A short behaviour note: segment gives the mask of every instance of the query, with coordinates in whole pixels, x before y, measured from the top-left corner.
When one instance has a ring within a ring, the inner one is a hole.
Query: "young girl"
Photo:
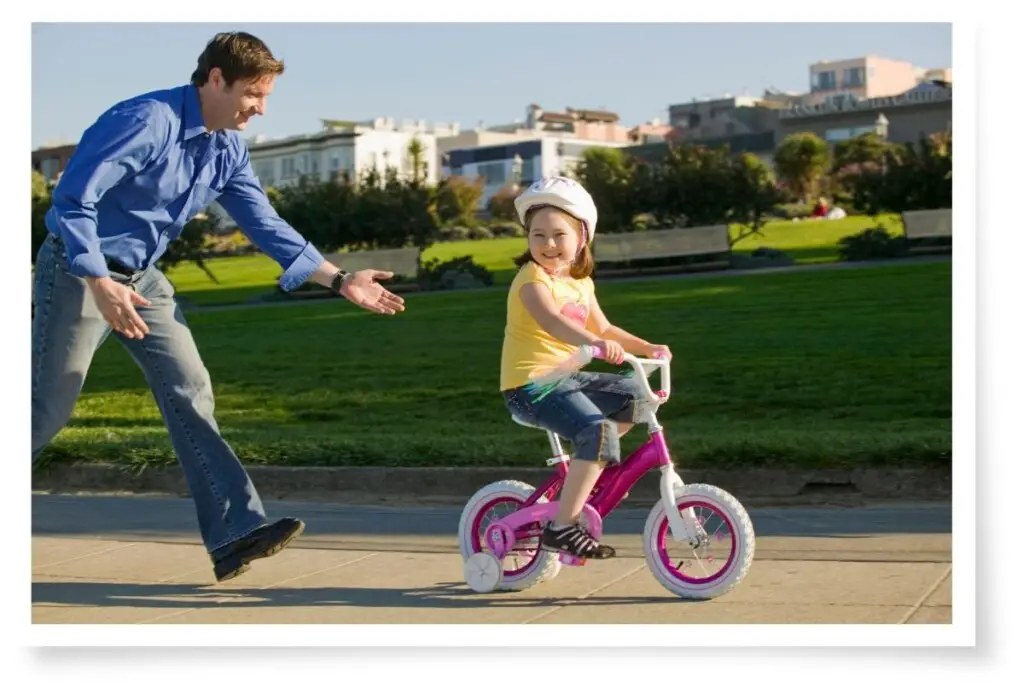
[[[520,269],[511,286],[507,301],[507,321],[502,353],[500,385],[507,408],[521,421],[552,431],[573,443],[574,454],[561,495],[556,519],[545,527],[540,543],[543,550],[565,552],[584,559],[614,557],[615,549],[599,543],[578,523],[584,505],[605,464],[620,461],[619,437],[635,423],[636,390],[628,377],[611,373],[571,372],[553,386],[543,385],[545,375],[564,365],[581,344],[589,344],[603,349],[607,362],[621,364],[624,352],[651,357],[659,352],[671,357],[666,346],[651,344],[609,323],[598,304],[592,279],[593,262],[590,250],[597,224],[597,211],[591,196],[580,184],[566,177],[551,177],[536,182],[515,200],[516,211],[528,234],[529,249],[515,261]]]

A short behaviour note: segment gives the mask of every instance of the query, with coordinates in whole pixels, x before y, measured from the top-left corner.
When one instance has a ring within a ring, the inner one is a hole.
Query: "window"
[[[843,87],[855,88],[864,87],[865,83],[865,71],[864,67],[856,67],[844,70]]]
[[[340,167],[340,157],[336,155],[332,155],[330,162],[330,171],[337,171]]]
[[[831,142],[836,142],[857,137],[864,134],[871,133],[877,133],[879,132],[876,126],[860,126],[858,127],[830,129],[826,131],[825,136],[826,141]]]
[[[477,176],[483,178],[486,185],[500,185],[506,181],[506,170],[504,161],[481,163],[477,165]]]
[[[835,71],[828,71],[826,72],[820,72],[816,74],[816,82],[812,83],[812,90],[824,91],[828,91],[836,89]]]
[[[295,158],[291,157],[282,159],[282,178],[287,179],[294,177],[296,174]]]
[[[256,164],[255,167],[256,174],[263,186],[270,186],[275,182],[274,171],[274,161],[263,161]]]
[[[43,159],[41,166],[42,167],[41,174],[48,180],[54,180],[56,177],[58,172],[59,164],[57,159],[51,157],[52,158]]]

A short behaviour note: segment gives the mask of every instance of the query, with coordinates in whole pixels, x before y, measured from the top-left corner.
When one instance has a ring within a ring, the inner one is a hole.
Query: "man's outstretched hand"
[[[392,315],[405,310],[404,299],[390,292],[377,282],[378,279],[389,279],[393,277],[393,272],[368,269],[355,272],[346,277],[340,288],[340,294],[353,303],[369,311],[385,315]]]

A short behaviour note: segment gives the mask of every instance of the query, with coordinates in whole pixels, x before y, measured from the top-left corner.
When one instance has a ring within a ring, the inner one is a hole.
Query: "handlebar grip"
[[[589,345],[589,347],[592,358],[603,360],[605,357],[604,348],[594,345]]]

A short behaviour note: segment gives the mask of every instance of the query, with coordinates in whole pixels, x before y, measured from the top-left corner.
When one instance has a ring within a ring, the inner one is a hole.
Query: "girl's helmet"
[[[514,205],[521,223],[525,226],[525,218],[528,211],[534,207],[551,206],[557,208],[575,217],[583,223],[588,242],[592,243],[596,232],[597,218],[597,209],[591,196],[581,184],[570,178],[559,176],[551,176],[536,181],[514,200]]]

